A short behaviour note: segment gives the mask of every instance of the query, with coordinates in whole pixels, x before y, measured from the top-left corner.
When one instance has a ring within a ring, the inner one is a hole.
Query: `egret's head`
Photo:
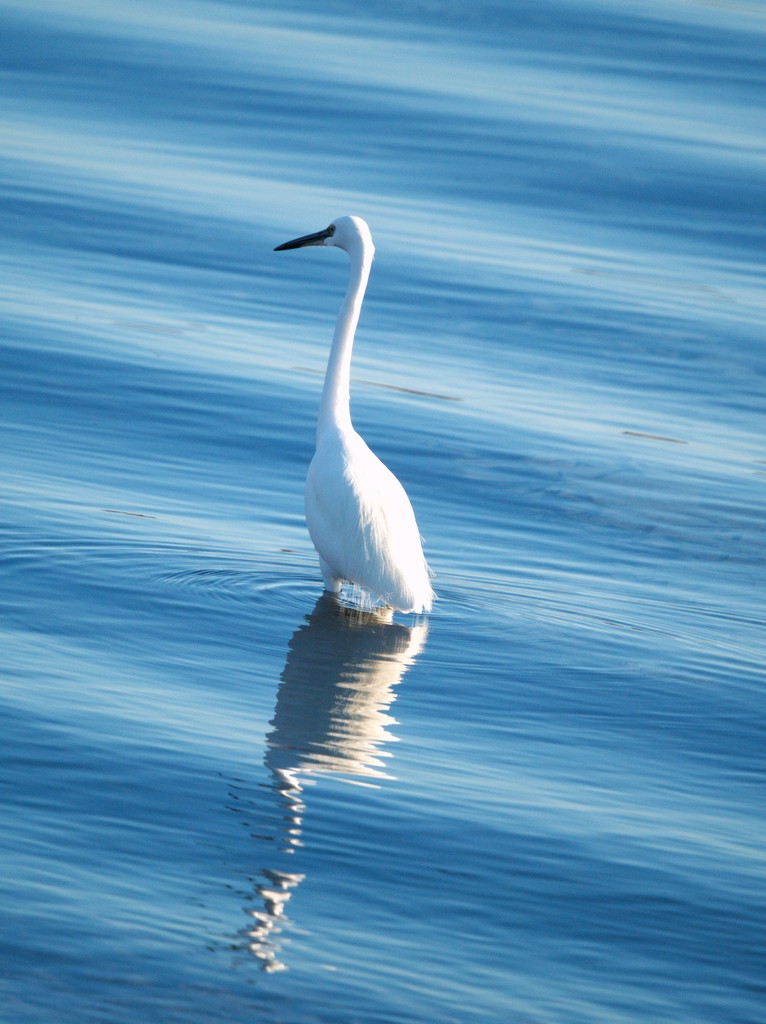
[[[343,216],[336,219],[326,228],[315,233],[299,237],[276,247],[274,251],[279,251],[309,246],[335,246],[341,248],[350,253],[357,251],[368,252],[370,256],[375,252],[369,228],[367,224],[362,218],[354,216]]]

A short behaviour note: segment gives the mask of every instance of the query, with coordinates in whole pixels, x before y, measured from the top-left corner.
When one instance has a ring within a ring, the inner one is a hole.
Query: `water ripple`
[[[298,613],[304,609],[308,598],[316,594],[319,588],[315,579],[286,565],[268,570],[221,568],[193,568],[163,572],[156,575],[154,580],[159,584],[190,592],[215,601],[234,603],[242,605],[268,602],[277,610],[287,613]]]

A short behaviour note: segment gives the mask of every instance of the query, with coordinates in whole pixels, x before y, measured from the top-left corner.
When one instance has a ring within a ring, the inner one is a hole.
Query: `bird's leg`
[[[340,578],[336,577],[328,563],[320,556],[319,558],[320,566],[325,588],[328,592],[336,594],[340,591],[341,586],[341,582]]]

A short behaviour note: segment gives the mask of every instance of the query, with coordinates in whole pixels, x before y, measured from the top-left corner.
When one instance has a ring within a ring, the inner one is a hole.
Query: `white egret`
[[[434,594],[412,505],[400,481],[370,449],[351,424],[349,392],[352,348],[375,249],[368,225],[359,217],[346,216],[336,219],[324,230],[295,239],[277,247],[275,251],[311,246],[335,246],[346,250],[351,262],[349,286],[337,320],[324,383],[317,424],[315,453],[309,468],[305,490],[305,510],[308,529],[319,557],[325,588],[336,595],[345,581],[357,585],[395,610],[406,612],[431,611]]]

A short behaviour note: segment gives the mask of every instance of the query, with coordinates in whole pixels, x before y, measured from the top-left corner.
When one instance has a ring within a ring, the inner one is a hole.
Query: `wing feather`
[[[404,489],[396,477],[377,457],[357,433],[348,436],[320,439],[306,482],[306,516],[310,534],[317,551],[337,576],[361,586],[401,611],[429,611],[433,598],[430,576],[412,506]]]

